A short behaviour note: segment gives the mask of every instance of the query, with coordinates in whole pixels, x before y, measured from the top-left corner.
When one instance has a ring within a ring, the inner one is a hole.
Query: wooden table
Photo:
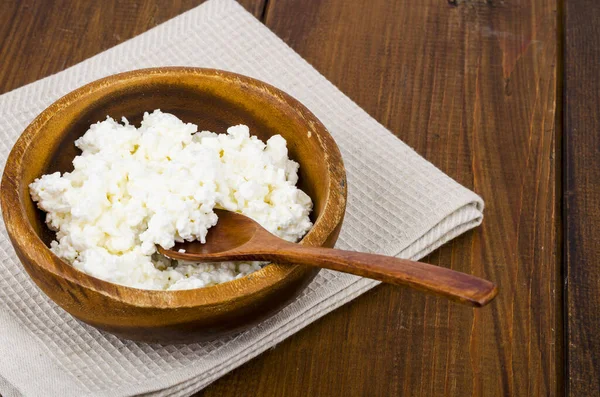
[[[293,396],[451,395],[455,396],[558,395],[567,390],[574,396],[596,394],[600,389],[600,274],[600,245],[596,240],[600,223],[600,133],[598,65],[600,61],[600,13],[595,0],[463,0],[312,0],[245,0],[243,5],[376,119],[446,173],[484,197],[486,204],[483,226],[456,239],[427,258],[432,263],[483,276],[498,282],[502,294],[486,309],[474,310],[406,289],[381,286],[322,319],[206,388],[204,396],[272,395]],[[61,70],[128,39],[199,4],[201,0],[160,1],[0,0],[0,92],[5,92]]]

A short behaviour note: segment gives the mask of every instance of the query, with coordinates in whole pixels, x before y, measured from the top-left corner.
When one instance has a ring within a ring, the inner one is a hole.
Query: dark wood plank
[[[206,1],[204,0],[109,0],[97,1],[75,0],[0,0],[0,90],[0,94],[60,71],[131,38]],[[256,16],[261,17],[266,0],[244,0],[239,2]]]
[[[434,263],[486,277],[500,284],[500,295],[487,309],[472,310],[401,288],[382,286],[324,318],[207,388],[205,396],[239,395],[250,390],[257,395],[380,395],[527,396],[560,394],[562,384],[560,256],[557,252],[557,231],[560,215],[556,202],[556,112],[557,7],[556,0],[504,1],[378,0],[367,2],[270,0],[266,15],[267,25],[368,112],[448,174],[483,196],[487,204],[483,226],[447,245],[426,259]]]
[[[598,111],[600,100],[600,29],[598,25],[600,10],[596,1],[590,0],[565,1],[564,84],[564,191],[565,227],[564,231],[567,327],[567,389],[570,396],[583,396],[600,395],[600,339],[598,335],[600,328],[600,246],[597,241],[600,228],[600,118]]]

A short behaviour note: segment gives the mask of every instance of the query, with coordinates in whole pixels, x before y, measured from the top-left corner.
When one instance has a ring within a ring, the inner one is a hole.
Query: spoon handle
[[[498,293],[497,287],[491,282],[478,277],[441,267],[414,261],[381,255],[299,245],[280,241],[275,252],[263,253],[264,259],[284,264],[299,264],[320,267],[378,280],[391,284],[404,285],[427,292],[443,296],[455,301],[477,307],[482,307],[491,301]]]

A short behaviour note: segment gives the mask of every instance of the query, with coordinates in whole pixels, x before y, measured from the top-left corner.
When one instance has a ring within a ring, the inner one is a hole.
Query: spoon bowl
[[[231,251],[242,246],[252,240],[255,235],[262,227],[256,222],[250,218],[240,214],[220,209],[213,209],[219,219],[216,225],[210,228],[204,244],[188,243],[176,243],[174,247],[167,251],[158,245],[158,251],[162,254],[175,259],[190,260],[201,262],[209,262],[212,260],[222,260],[223,254]],[[200,258],[196,261],[194,258]]]

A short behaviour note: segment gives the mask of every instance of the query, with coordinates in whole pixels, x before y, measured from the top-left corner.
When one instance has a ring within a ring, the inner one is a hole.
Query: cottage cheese
[[[272,233],[289,241],[298,241],[312,225],[309,219],[312,203],[310,197],[295,186],[298,179],[298,164],[289,158],[285,139],[278,135],[272,137],[265,143],[250,134],[247,125],[231,126],[224,135],[198,130],[196,125],[183,122],[173,115],[156,110],[150,114],[146,113],[139,128],[129,124],[124,117],[121,124],[109,117],[104,121],[95,124],[74,144],[83,152],[73,160],[74,170],[63,174],[57,173],[42,176],[30,185],[30,193],[39,208],[46,212],[46,223],[56,234],[56,240],[51,243],[51,250],[78,269],[96,277],[116,283],[144,289],[188,289],[213,285],[244,276],[261,268],[260,262],[241,263],[233,262],[202,264],[174,261],[157,254],[157,244],[168,250],[177,242],[197,240],[204,242],[209,229],[218,222],[214,207],[239,212],[254,219]]]

